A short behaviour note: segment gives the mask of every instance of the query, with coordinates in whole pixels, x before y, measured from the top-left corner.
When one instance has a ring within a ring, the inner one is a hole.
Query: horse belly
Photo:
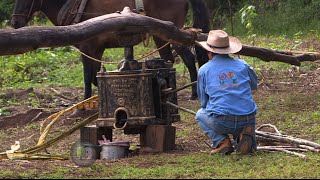
[[[143,41],[143,37],[142,35],[132,34],[121,34],[109,33],[105,33],[91,39],[89,41],[97,45],[100,45],[106,48],[118,48],[127,46],[136,45]]]
[[[144,0],[144,6],[147,16],[153,17],[154,18],[173,22],[176,26],[180,28],[183,27],[185,20],[187,12],[188,2],[185,0]]]
[[[118,11],[122,11],[126,6],[130,8],[130,9],[134,9],[135,7],[135,0],[89,0],[86,8],[85,11],[87,14],[86,19],[89,19],[94,17],[103,15],[117,12]]]

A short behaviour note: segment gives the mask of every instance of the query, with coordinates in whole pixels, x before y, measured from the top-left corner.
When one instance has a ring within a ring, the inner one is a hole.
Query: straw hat
[[[207,40],[208,41],[196,42],[197,43],[205,49],[212,52],[219,54],[231,54],[239,52],[242,48],[242,44],[241,43],[237,38],[229,36],[228,35],[225,31],[221,30],[211,30],[209,33]]]

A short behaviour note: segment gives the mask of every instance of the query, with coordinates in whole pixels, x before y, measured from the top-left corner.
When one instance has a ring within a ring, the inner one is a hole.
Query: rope
[[[188,26],[186,26],[181,29],[186,30],[187,30],[192,34],[192,38],[189,45],[187,46],[191,46],[195,44],[192,42],[195,42],[198,38],[198,33],[201,33],[202,31],[201,29]]]
[[[90,59],[103,64],[106,63],[105,61],[97,59],[82,52],[82,51],[75,47],[72,48],[74,49],[81,54]]]
[[[157,52],[158,51],[159,51],[171,43],[169,42],[168,42],[159,48],[145,55],[138,59],[138,61],[143,59]]]
[[[82,52],[82,51],[75,47],[71,47],[81,54],[90,59],[103,64],[118,64],[116,63],[110,62],[106,62],[102,60],[97,59]],[[143,59],[157,52],[158,51],[159,51],[171,43],[169,42],[167,42],[167,43],[160,47],[161,48],[156,49],[153,51],[143,56],[136,60],[138,60],[138,61]]]

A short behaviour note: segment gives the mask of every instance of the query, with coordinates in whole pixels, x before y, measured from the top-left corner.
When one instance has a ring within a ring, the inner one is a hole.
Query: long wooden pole
[[[194,45],[196,41],[206,41],[208,35],[190,30],[178,29],[172,22],[159,20],[154,18],[133,13],[129,8],[125,8],[122,12],[109,14],[90,19],[77,24],[66,26],[38,27],[40,26],[26,27],[15,30],[0,30],[0,56],[21,54],[27,52],[32,51],[38,48],[49,47],[60,47],[74,45],[100,35],[114,36],[114,34],[129,33],[141,37],[141,34],[148,33],[158,37],[169,42],[187,46]],[[242,50],[237,54],[241,55],[255,57],[267,62],[274,61],[282,62],[299,66],[304,61],[314,61],[320,59],[320,54],[311,54],[309,53],[296,56],[286,52],[277,51],[264,48],[245,45],[244,44]]]

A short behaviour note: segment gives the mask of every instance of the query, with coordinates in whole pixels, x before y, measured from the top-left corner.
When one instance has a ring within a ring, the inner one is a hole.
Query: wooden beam
[[[164,21],[134,13],[127,7],[122,12],[109,14],[90,19],[74,25],[64,26],[55,26],[45,27],[41,26],[26,27],[15,30],[0,30],[0,56],[21,54],[27,52],[32,51],[38,48],[49,47],[61,47],[65,46],[76,45],[93,37],[102,35],[127,34],[129,33],[133,36],[141,36],[141,34],[148,33],[152,35],[157,36],[172,43],[189,46],[195,44],[195,41],[204,41],[208,38],[206,34],[201,33],[190,30],[178,29],[173,23],[168,21]],[[237,54],[241,55],[255,57],[267,62],[274,61],[282,62],[294,65],[300,66],[302,61],[314,61],[320,59],[320,54],[303,54],[296,56],[289,53],[258,47],[243,45],[242,50]]]

